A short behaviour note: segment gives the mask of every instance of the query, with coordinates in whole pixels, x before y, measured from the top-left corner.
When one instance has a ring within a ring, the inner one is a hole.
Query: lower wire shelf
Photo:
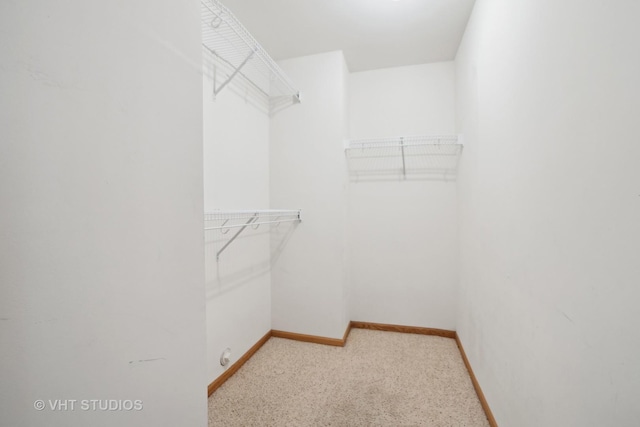
[[[216,258],[219,259],[221,253],[248,227],[258,228],[260,225],[275,224],[286,222],[302,222],[302,212],[299,208],[298,210],[222,210],[210,212],[205,212],[204,217],[205,224],[204,231],[209,231],[218,230],[223,234],[227,234],[232,229],[238,229],[234,235],[228,240],[216,254]]]

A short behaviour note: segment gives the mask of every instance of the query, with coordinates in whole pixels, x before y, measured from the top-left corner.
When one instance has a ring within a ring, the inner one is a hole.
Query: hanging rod
[[[212,226],[205,226],[204,231],[220,230],[222,234],[228,233],[231,228],[240,228],[223,246],[216,254],[216,258],[219,259],[220,254],[249,226],[256,228],[264,224],[277,224],[285,222],[302,222],[301,210],[249,210],[215,211],[204,214],[205,223],[209,222],[222,221],[222,225]],[[235,224],[234,221],[241,221]]]
[[[297,222],[302,220],[297,218],[296,219],[278,220],[270,221],[258,222],[254,221],[249,224],[253,226],[255,225],[270,224],[286,222]],[[246,227],[244,226],[248,224],[237,224],[233,225],[224,225],[216,227],[205,227],[204,229],[205,231],[214,230],[219,230],[235,228],[242,227]]]
[[[216,211],[205,213],[205,221],[229,220],[234,219],[247,219],[255,216],[256,214],[263,218],[271,217],[294,216],[299,219],[302,210],[223,210],[219,211]]]
[[[222,59],[226,66],[232,70],[223,82],[217,87],[214,76],[214,96],[222,90],[236,75],[240,74],[271,98],[290,96],[294,102],[300,102],[300,93],[288,77],[228,8],[218,0],[201,0],[201,19],[202,41],[203,46],[216,57]]]

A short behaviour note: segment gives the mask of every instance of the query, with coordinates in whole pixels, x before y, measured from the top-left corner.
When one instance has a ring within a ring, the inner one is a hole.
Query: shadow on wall
[[[233,234],[224,235],[218,230],[205,231],[205,270],[207,299],[219,296],[269,273],[270,269],[270,261],[268,257],[268,229],[259,231],[249,230],[236,238],[229,246],[223,248]]]
[[[289,240],[300,223],[298,222],[291,223],[282,223],[272,226],[271,235],[271,256],[270,260],[272,266],[275,265],[283,252]]]
[[[351,182],[372,181],[400,181],[404,180],[411,181],[421,180],[430,181],[456,181],[459,156],[459,147],[453,146],[432,147],[428,146],[407,146],[405,147],[371,147],[360,149],[351,149],[346,152],[349,176]]]
[[[280,112],[300,102],[293,96],[279,96],[277,97],[272,97],[270,101],[270,117],[273,117]]]
[[[294,231],[299,223],[281,223],[263,227],[259,229],[247,229],[246,234],[239,235],[233,243],[224,248],[233,234],[224,234],[219,230],[205,231],[205,257],[206,295],[207,299],[212,299],[270,273],[271,266],[276,262]]]
[[[235,68],[223,58],[216,55],[207,49],[203,47],[203,74],[207,77],[209,81],[215,83],[212,87],[211,96],[210,100],[215,101],[216,97],[223,91],[231,91],[243,99],[246,103],[251,105],[258,109],[262,112],[271,116],[297,103],[295,97],[285,96],[270,96],[255,84],[240,70],[234,76]]]

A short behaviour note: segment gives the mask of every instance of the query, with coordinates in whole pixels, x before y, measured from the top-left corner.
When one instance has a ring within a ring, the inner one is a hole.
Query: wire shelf
[[[218,260],[221,253],[248,227],[257,228],[261,225],[277,224],[285,222],[302,222],[302,216],[301,210],[233,210],[225,211],[221,210],[219,211],[209,212],[204,214],[205,225],[204,230],[209,231],[217,230],[223,234],[229,233],[230,229],[238,229],[234,235],[230,238],[216,254]]]
[[[351,176],[356,179],[382,177],[386,176],[407,178],[407,175],[430,177],[439,176],[452,177],[456,175],[458,159],[463,147],[458,141],[458,137],[449,135],[435,135],[433,136],[415,136],[365,139],[350,140],[345,150],[349,165],[349,171]]]
[[[430,135],[428,136],[410,136],[394,137],[380,138],[358,139],[349,140],[347,150],[355,149],[374,148],[396,148],[412,146],[433,146],[439,148],[449,146],[460,148],[463,146],[458,143],[458,136],[454,135]]]
[[[233,228],[244,225],[239,225],[234,222],[252,219],[258,221],[281,222],[292,220],[298,221],[301,220],[301,210],[221,210],[205,213],[204,215],[205,223],[209,223],[218,221],[227,222],[223,225],[205,227],[205,230]],[[258,222],[252,222],[253,226]]]
[[[201,17],[202,43],[206,50],[210,52],[221,66],[216,68],[214,75],[214,96],[220,91],[237,75],[241,75],[249,81],[263,94],[271,100],[285,97],[290,98],[295,102],[300,102],[300,94],[288,77],[255,39],[238,20],[229,9],[217,0],[201,0]],[[223,82],[217,85],[217,78],[216,74],[218,69],[227,74],[221,78]]]

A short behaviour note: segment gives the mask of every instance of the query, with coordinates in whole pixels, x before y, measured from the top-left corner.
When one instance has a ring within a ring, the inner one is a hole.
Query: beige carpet
[[[489,426],[454,340],[431,336],[353,329],[344,348],[305,343],[272,337],[243,367],[209,398],[209,426],[395,426]]]

